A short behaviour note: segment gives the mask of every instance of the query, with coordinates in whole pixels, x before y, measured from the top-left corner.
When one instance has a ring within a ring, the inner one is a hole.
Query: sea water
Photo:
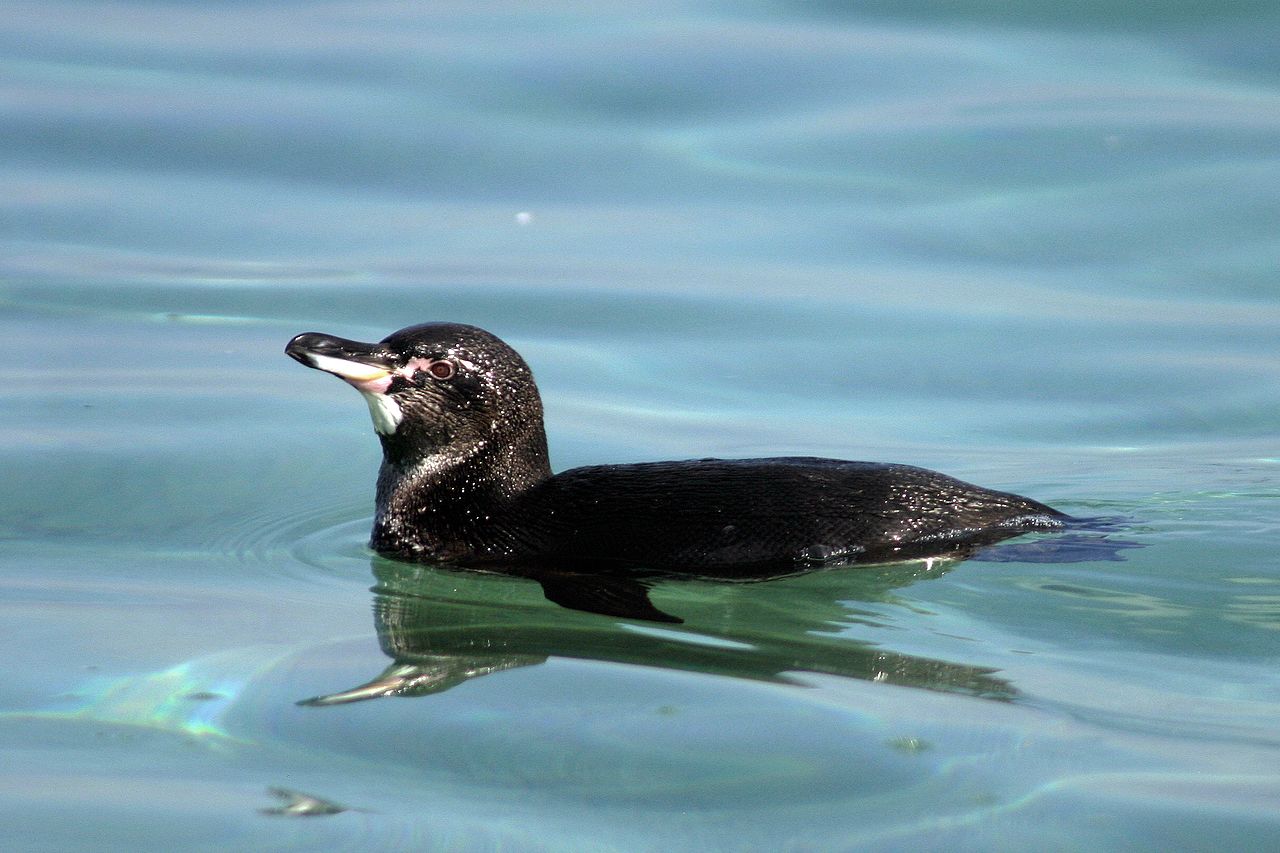
[[[1262,849],[1280,844],[1280,448],[1280,67],[1274,4],[888,3],[93,3],[10,0],[0,25],[0,588],[5,656],[0,692],[0,835],[10,850],[206,849],[527,850]],[[365,546],[379,449],[362,401],[344,385],[284,357],[287,339],[310,329],[365,340],[432,319],[477,323],[523,352],[543,388],[553,465],[784,454],[910,462],[1037,498],[1076,515],[1115,518],[1114,547],[1067,562],[1032,536],[1003,559],[838,569],[758,584],[660,582],[651,596],[680,626],[611,618],[556,607],[529,581],[375,560]]]

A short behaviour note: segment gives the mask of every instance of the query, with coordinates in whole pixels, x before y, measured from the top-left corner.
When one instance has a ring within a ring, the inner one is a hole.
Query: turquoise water
[[[968,3],[441,4],[79,3],[7,2],[0,30],[0,597],[6,654],[0,697],[0,834],[18,849],[728,850],[1257,849],[1280,845],[1280,449],[1280,281],[1280,16],[1272,3],[1022,4]],[[307,329],[367,340],[427,319],[475,322],[506,338],[540,378],[554,467],[666,458],[806,454],[915,463],[1038,498],[1075,514],[1126,517],[1121,560],[970,562],[842,569],[760,584],[662,583],[652,599],[686,623],[671,627],[569,611],[547,602],[533,582],[375,561],[365,549],[378,451],[363,402],[343,385],[284,358],[284,342]]]

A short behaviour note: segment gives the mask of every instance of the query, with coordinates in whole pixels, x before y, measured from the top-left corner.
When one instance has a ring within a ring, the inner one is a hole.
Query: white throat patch
[[[375,430],[378,434],[387,435],[394,434],[403,419],[403,412],[397,402],[389,394],[361,391],[362,395],[365,399],[368,406]]]

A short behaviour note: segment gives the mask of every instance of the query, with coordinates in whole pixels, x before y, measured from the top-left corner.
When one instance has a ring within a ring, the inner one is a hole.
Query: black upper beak
[[[352,362],[392,371],[396,365],[396,356],[382,344],[373,344],[349,340],[321,333],[309,332],[295,336],[286,346],[284,353],[306,366],[324,370],[327,359],[345,362]]]

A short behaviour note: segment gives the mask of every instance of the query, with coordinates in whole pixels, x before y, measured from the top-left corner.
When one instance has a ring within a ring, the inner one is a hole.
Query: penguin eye
[[[446,380],[450,379],[454,376],[456,368],[452,362],[447,360],[436,360],[429,363],[426,369],[434,378],[441,380]]]

